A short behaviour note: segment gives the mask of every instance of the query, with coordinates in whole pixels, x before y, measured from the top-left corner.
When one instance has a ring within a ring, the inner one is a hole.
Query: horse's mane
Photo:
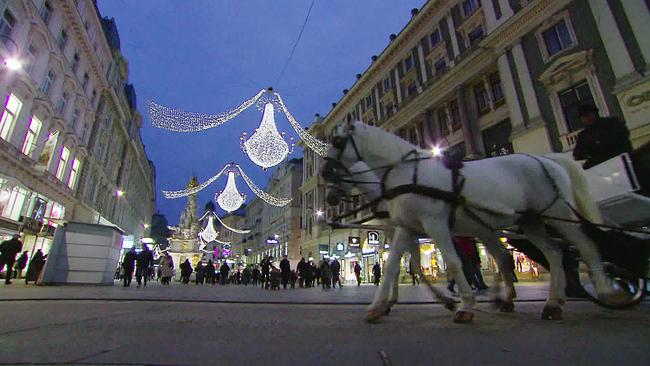
[[[364,144],[364,147],[372,154],[378,156],[394,158],[398,159],[412,151],[415,150],[419,152],[423,150],[398,136],[377,127],[367,125],[361,122],[354,122],[355,130],[354,135],[363,136],[362,141],[356,141],[359,145]]]

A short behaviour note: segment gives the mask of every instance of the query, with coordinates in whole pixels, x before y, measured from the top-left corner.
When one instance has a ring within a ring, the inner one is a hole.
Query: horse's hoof
[[[562,320],[563,318],[562,314],[563,312],[562,308],[559,306],[550,306],[548,305],[544,307],[542,314],[542,320]]]
[[[456,311],[456,303],[453,299],[449,298],[446,298],[443,302],[445,308],[450,311]]]
[[[471,323],[473,319],[474,314],[470,311],[460,310],[455,313],[454,320],[455,323],[460,323],[462,324],[467,323]]]
[[[376,321],[380,319],[385,313],[385,311],[383,311],[376,309],[371,309],[367,311],[365,318],[366,322],[371,323]]]
[[[620,291],[616,291],[606,294],[598,295],[598,299],[603,303],[612,306],[622,306],[628,304],[633,301],[633,297],[631,294]]]
[[[501,301],[501,303],[499,307],[500,312],[509,313],[515,312],[514,311],[514,303],[511,301]]]

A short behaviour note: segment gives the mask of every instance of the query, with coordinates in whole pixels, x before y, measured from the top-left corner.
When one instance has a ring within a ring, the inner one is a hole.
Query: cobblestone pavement
[[[228,304],[200,302],[75,300],[1,301],[0,311],[3,315],[0,330],[0,364],[123,365],[471,365],[647,365],[650,354],[650,305],[646,303],[634,310],[612,311],[599,308],[589,302],[568,302],[563,321],[540,321],[542,302],[524,302],[517,304],[517,313],[504,314],[496,312],[487,304],[478,304],[474,324],[457,325],[452,322],[451,314],[438,305],[400,305],[375,325],[362,321],[366,306],[347,305]]]
[[[117,300],[161,300],[195,302],[245,302],[268,303],[340,304],[370,304],[377,287],[370,285],[345,285],[341,288],[324,290],[320,287],[314,288],[300,288],[276,291],[265,291],[259,287],[227,285],[184,285],[174,282],[170,287],[162,286],[157,282],[151,282],[148,287],[136,288],[135,280],[129,288],[122,287],[117,281],[114,286],[25,286],[23,282],[15,281],[10,285],[0,284],[0,302],[4,300],[53,299],[68,299],[85,300],[94,299]],[[524,282],[517,285],[518,301],[530,301],[545,300],[548,292],[548,282]],[[400,303],[432,303],[434,299],[426,286],[399,285]],[[479,301],[488,301],[488,295],[477,296]],[[444,289],[444,283],[439,283],[440,288]]]

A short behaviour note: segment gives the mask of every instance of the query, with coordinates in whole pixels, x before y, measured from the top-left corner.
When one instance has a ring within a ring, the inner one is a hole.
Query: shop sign
[[[365,246],[362,250],[362,254],[365,255],[367,255],[376,254],[376,250],[373,246],[373,248],[365,248]]]
[[[336,245],[336,250],[341,252],[344,251],[344,243],[342,242],[338,242]]]
[[[371,245],[379,245],[380,241],[380,235],[378,231],[368,231],[367,234],[368,244]]]
[[[348,243],[349,247],[354,248],[359,248],[360,246],[360,237],[356,237],[350,236],[348,239]]]
[[[385,250],[389,250],[390,249],[390,245],[386,243],[385,245],[384,243],[384,248]]]
[[[279,243],[278,239],[267,239],[266,242],[266,244],[273,245],[275,245]]]
[[[319,253],[322,254],[328,254],[329,252],[329,245],[327,244],[320,244],[319,247]]]

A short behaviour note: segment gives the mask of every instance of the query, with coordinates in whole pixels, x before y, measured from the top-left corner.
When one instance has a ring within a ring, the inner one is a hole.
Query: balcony
[[[582,131],[580,130],[569,133],[560,136],[562,143],[562,151],[564,152],[573,150],[577,142],[577,140],[578,134]]]

